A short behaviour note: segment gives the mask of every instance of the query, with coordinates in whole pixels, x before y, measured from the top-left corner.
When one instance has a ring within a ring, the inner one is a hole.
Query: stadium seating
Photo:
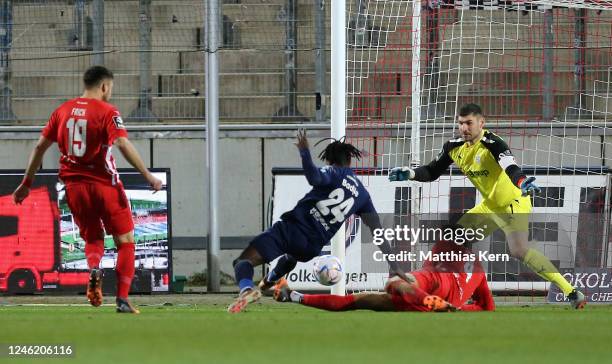
[[[469,100],[481,103],[490,116],[499,119],[528,119],[540,112],[542,103],[541,55],[533,49],[517,49],[515,39],[525,40],[542,29],[542,17],[532,17],[530,27],[518,12],[516,27],[504,12],[495,10],[482,13],[491,21],[489,29],[470,27],[470,19],[463,19],[461,43],[456,22],[449,11],[440,17],[438,59],[440,79],[434,86],[424,83],[424,92],[436,91],[441,103],[452,106],[442,95],[456,82],[458,65],[462,67],[458,102]],[[286,95],[283,91],[285,74],[285,41],[284,0],[243,0],[236,4],[228,1],[223,5],[225,44],[219,52],[220,74],[220,117],[223,122],[270,122],[274,114],[285,105]],[[74,8],[71,2],[51,1],[44,5],[14,1],[13,17],[18,20],[12,29],[11,70],[12,108],[20,122],[40,124],[58,104],[80,92],[80,74],[92,61],[89,50],[74,48]],[[205,11],[201,1],[154,1],[152,5],[152,60],[151,91],[153,113],[163,122],[200,122],[204,114],[204,77],[203,28]],[[384,37],[373,31],[369,33],[372,41],[349,50],[355,60],[362,53],[371,68],[370,77],[359,80],[362,93],[352,115],[389,120],[396,108],[409,104],[406,98],[410,96],[410,25],[407,17],[389,37],[404,40],[403,49],[378,48],[374,45],[384,45]],[[105,46],[105,63],[117,73],[114,101],[127,117],[139,104],[139,30],[138,1],[116,1],[106,1]],[[297,8],[297,106],[302,115],[312,119],[315,113],[315,44],[313,3],[301,1]],[[555,34],[555,114],[560,114],[573,100],[573,51],[566,46],[572,43],[573,32]],[[612,64],[610,53],[587,51],[586,57],[592,65]],[[587,78],[608,80],[607,69],[591,70]],[[588,34],[605,34],[605,24],[589,23]],[[329,83],[329,48],[325,52],[327,60],[326,79]],[[398,84],[396,92],[389,94],[389,81]],[[588,82],[587,92],[597,94],[593,82]],[[606,107],[599,98],[595,97],[596,109]],[[475,56],[459,57],[458,48]],[[329,27],[330,8],[326,7],[326,27]],[[523,104],[520,115],[512,105]],[[610,39],[597,40],[601,46]],[[556,19],[556,24],[571,20]],[[90,16],[90,4],[84,11]],[[324,105],[328,105],[329,97],[325,96]]]

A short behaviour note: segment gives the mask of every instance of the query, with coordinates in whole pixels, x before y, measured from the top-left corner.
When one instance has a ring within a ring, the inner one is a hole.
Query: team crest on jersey
[[[481,160],[481,156],[480,155],[476,155],[475,158],[475,163],[476,163],[480,164]]]
[[[125,129],[125,126],[123,121],[121,117],[117,115],[112,117],[113,121],[116,126],[116,128],[121,129]]]

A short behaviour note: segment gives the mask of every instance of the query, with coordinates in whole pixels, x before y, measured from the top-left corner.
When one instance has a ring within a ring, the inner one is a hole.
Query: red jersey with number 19
[[[100,100],[85,98],[75,98],[60,105],[52,114],[41,134],[46,138],[57,143],[61,154],[59,178],[65,183],[93,181],[109,185],[115,185],[119,183],[119,177],[111,151],[114,140],[119,137],[127,137],[127,132],[119,112],[113,105]]]

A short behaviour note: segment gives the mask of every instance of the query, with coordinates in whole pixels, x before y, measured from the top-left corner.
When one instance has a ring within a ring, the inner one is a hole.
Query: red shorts
[[[104,230],[111,235],[121,235],[130,232],[134,229],[134,225],[129,202],[126,196],[122,185],[111,186],[95,183],[70,183],[66,185],[66,197],[68,205],[79,228],[81,237],[87,242],[96,240],[100,240],[104,238]]]
[[[452,273],[445,273],[433,272],[426,270],[420,270],[416,271],[410,272],[418,282],[418,287],[429,294],[439,296],[447,301],[452,296],[454,285],[455,284],[452,277]],[[396,310],[399,311],[430,311],[424,305],[406,301],[402,295],[396,294],[392,294],[391,297]]]

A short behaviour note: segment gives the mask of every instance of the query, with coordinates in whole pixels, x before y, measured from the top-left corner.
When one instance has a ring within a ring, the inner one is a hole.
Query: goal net
[[[530,217],[530,245],[547,256],[570,282],[584,291],[591,301],[611,301],[605,287],[609,287],[611,260],[609,232],[610,177],[607,167],[610,162],[609,108],[612,53],[612,3],[607,1],[498,1],[494,0],[440,1],[346,0],[346,132],[348,141],[365,151],[367,156],[355,165],[374,199],[377,210],[394,223],[420,227],[434,215],[463,213],[481,201],[482,196],[459,170],[452,168],[437,181],[430,183],[407,182],[393,183],[387,181],[387,172],[394,167],[426,164],[438,154],[444,142],[457,135],[456,113],[464,103],[476,103],[482,107],[486,120],[485,128],[496,133],[506,141],[526,174],[535,176],[543,191],[532,198],[533,211]],[[564,296],[517,260],[483,262],[492,290],[509,302],[540,302],[547,293],[549,301],[562,301]],[[382,290],[386,274],[369,266],[370,252],[359,236],[359,220],[347,224],[346,255],[347,291]],[[497,231],[478,244],[478,249],[501,254],[509,254],[504,232]],[[283,176],[278,173],[275,194],[281,188]],[[409,262],[407,268],[419,269],[419,262]],[[406,249],[430,249],[428,245],[417,245]],[[293,285],[304,279],[294,276]]]
[[[455,117],[462,104],[473,103],[481,105],[487,118],[485,127],[504,138],[527,174],[536,176],[543,192],[532,199],[534,208],[530,223],[530,244],[547,256],[577,287],[582,284],[578,274],[582,271],[599,273],[598,280],[604,279],[604,268],[610,268],[608,252],[608,188],[607,157],[610,84],[612,6],[606,1],[494,1],[360,1],[348,3],[347,52],[347,127],[350,140],[370,152],[370,158],[362,162],[362,167],[375,167],[363,178],[366,182],[396,166],[426,164],[436,156],[445,141],[457,134]],[[449,174],[430,184],[410,183],[395,186],[393,215],[418,226],[433,214],[466,212],[483,198],[458,170],[451,170]],[[484,263],[493,291],[518,297],[541,295],[549,290],[549,285],[517,260],[507,262],[493,261]],[[498,231],[479,244],[479,249],[497,253],[509,253],[503,232]],[[386,185],[373,184],[372,189],[385,189]],[[582,290],[596,289],[585,284]]]

